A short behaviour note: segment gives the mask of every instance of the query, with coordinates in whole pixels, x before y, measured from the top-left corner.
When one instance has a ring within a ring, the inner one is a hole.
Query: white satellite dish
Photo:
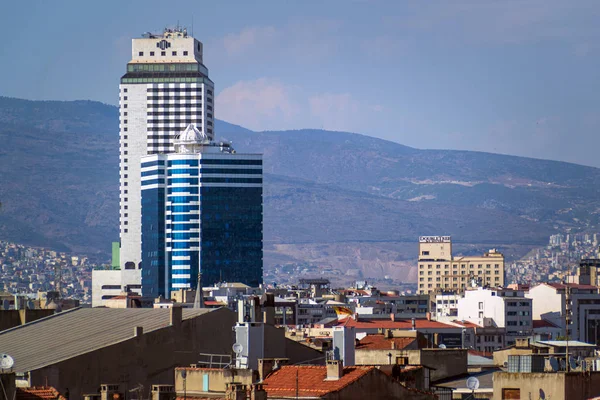
[[[479,380],[475,377],[471,377],[467,379],[466,384],[469,389],[473,391],[478,389],[480,384]]]
[[[559,364],[558,360],[554,357],[550,357],[549,361],[550,363],[550,365],[553,371],[555,372],[559,371]]]
[[[234,343],[232,347],[233,350],[235,354],[239,356],[241,354],[243,350],[243,346],[239,343]]]
[[[441,349],[446,349],[447,348],[445,344],[440,344],[439,347]]]
[[[12,368],[14,364],[14,360],[10,355],[2,353],[1,355],[0,353],[0,369],[10,369]]]

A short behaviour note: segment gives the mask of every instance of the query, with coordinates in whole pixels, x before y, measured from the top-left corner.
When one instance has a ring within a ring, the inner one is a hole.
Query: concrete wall
[[[432,394],[407,388],[384,373],[378,370],[373,370],[364,377],[342,389],[341,391],[325,396],[322,398],[333,400],[356,400],[373,399],[384,400],[399,399],[422,400],[434,400],[436,397]]]
[[[251,370],[245,369],[220,369],[198,368],[184,368],[175,370],[175,390],[179,397],[184,396],[184,391],[186,396],[195,396],[220,393],[224,394],[226,390],[226,384],[235,382],[249,385],[253,383],[258,379],[258,375]],[[181,373],[184,369],[187,374],[185,381],[185,390],[184,389],[184,380]],[[206,378],[208,382],[208,390],[206,390],[204,383]]]
[[[380,350],[356,350],[356,365],[386,365],[390,364],[389,354],[392,354],[391,363],[395,364],[398,357],[408,357],[408,363],[412,365],[423,365],[434,369],[431,372],[431,382],[468,372],[468,365],[467,350],[457,349],[433,349],[411,350],[401,350],[384,349]]]
[[[148,397],[152,384],[174,384],[173,368],[198,363],[199,353],[230,354],[234,336],[230,333],[237,316],[230,310],[223,308],[190,320],[184,320],[180,327],[171,326],[136,337],[127,340],[30,372],[30,385],[35,386],[52,385],[63,394],[68,387],[72,399],[81,398],[83,393],[95,393],[101,383],[121,384],[120,391],[125,392],[140,383],[144,385],[144,397]]]
[[[508,362],[508,355],[528,355],[533,353],[531,349],[526,348],[524,349],[511,348],[503,350],[493,352],[493,357],[494,365],[499,366],[503,366],[505,362]]]
[[[502,390],[507,388],[520,389],[520,399],[530,399],[544,398],[554,400],[583,400],[595,397],[600,395],[600,373],[594,372],[590,374],[578,373],[519,373],[497,372],[493,376],[494,384],[493,400],[502,400]]]

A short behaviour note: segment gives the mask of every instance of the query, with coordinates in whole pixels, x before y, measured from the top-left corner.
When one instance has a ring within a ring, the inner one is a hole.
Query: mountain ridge
[[[600,222],[600,169],[566,162],[461,150],[424,150],[360,134],[310,129],[254,132],[241,126],[216,120],[216,137],[230,139],[238,152],[260,152],[264,154],[265,187],[264,202],[265,269],[282,260],[314,260],[320,265],[345,263],[359,265],[368,273],[368,265],[376,265],[378,256],[388,261],[387,273],[397,267],[399,277],[415,276],[410,261],[416,254],[416,241],[419,235],[452,234],[456,243],[542,245],[549,234],[566,229],[596,229]],[[94,101],[36,101],[0,97],[0,202],[0,239],[60,249],[108,255],[111,241],[118,240],[118,108]],[[390,243],[398,243],[397,250],[390,250]]]

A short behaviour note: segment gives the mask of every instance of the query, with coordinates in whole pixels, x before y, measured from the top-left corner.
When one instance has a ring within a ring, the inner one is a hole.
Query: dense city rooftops
[[[327,366],[322,366],[302,365],[300,366],[284,366],[280,369],[272,373],[264,380],[265,388],[269,397],[278,398],[279,396],[284,397],[317,397],[325,395],[329,393],[337,392],[356,381],[375,369],[375,367],[360,367],[356,366],[343,368],[343,375],[337,380],[327,380]]]

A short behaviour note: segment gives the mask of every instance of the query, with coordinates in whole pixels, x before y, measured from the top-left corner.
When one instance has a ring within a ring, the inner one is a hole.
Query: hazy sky
[[[32,99],[88,99],[117,104],[118,82],[131,55],[131,38],[178,23],[190,27],[194,19],[194,36],[204,43],[204,60],[217,89],[215,117],[256,130],[319,128],[356,132],[384,138],[414,147],[479,150],[569,161],[600,167],[600,102],[600,1],[525,0],[355,1],[148,1],[12,1],[4,1],[0,19],[3,32],[0,95]]]

